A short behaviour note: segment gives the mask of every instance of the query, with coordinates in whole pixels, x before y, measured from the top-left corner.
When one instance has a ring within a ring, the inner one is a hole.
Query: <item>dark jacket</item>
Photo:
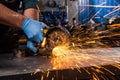
[[[0,3],[4,4],[4,5],[13,10],[16,11],[20,8],[21,8],[21,5],[23,9],[32,8],[36,8],[37,3],[38,5],[38,0],[0,0]]]

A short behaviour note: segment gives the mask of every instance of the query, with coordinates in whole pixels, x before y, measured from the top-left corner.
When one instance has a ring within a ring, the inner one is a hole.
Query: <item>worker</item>
[[[38,0],[0,0],[0,31],[1,41],[3,42],[0,42],[0,47],[1,46],[3,45],[4,47],[4,43],[8,42],[7,41],[1,38],[4,38],[6,37],[2,35],[5,34],[10,34],[5,32],[6,28],[14,27],[15,29],[15,27],[20,29],[24,32],[27,37],[27,47],[32,51],[35,53],[37,52],[37,48],[35,47],[34,43],[41,43],[43,39],[43,29],[44,27],[48,27],[47,25],[42,22],[36,20],[40,19],[39,18],[38,15],[38,11],[36,5],[38,4]],[[23,14],[18,13],[17,10],[21,5],[20,5],[22,2],[24,12],[23,13]],[[6,45],[6,48],[10,46],[9,44],[7,47]]]

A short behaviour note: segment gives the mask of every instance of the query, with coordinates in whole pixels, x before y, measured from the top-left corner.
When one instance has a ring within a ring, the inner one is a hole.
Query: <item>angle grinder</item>
[[[51,55],[52,49],[56,47],[56,46],[65,45],[69,44],[70,40],[70,35],[69,31],[65,28],[61,26],[56,26],[52,27],[48,28],[50,29],[44,28],[44,32],[43,30],[44,34],[44,38],[41,44],[36,44],[36,46],[38,50],[36,54],[39,55]],[[21,43],[23,43],[21,44],[26,43],[27,39],[21,39],[17,42],[20,44]]]

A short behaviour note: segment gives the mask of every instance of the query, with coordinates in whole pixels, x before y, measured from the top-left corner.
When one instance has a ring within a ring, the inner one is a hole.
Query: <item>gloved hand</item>
[[[43,34],[43,29],[44,27],[49,28],[47,25],[42,22],[37,21],[29,18],[27,18],[24,22],[22,26],[22,29],[26,35],[29,41],[27,43],[27,47],[33,51],[34,52],[36,52],[36,47],[35,49],[34,43],[41,43],[44,37]]]

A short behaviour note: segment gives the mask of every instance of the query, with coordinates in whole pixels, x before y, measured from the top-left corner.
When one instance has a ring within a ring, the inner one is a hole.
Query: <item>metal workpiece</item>
[[[120,48],[118,47],[114,48],[107,48],[89,49],[82,49],[71,50],[62,49],[62,50],[59,49],[58,53],[62,53],[66,54],[64,56],[50,57],[42,56],[18,58],[14,58],[12,54],[4,54],[0,55],[0,61],[1,59],[0,68],[0,80],[39,80],[88,80],[93,79],[91,80],[97,79],[101,79],[99,80],[106,79],[106,80],[109,79],[119,80],[120,78],[120,68],[119,70],[120,62]]]

